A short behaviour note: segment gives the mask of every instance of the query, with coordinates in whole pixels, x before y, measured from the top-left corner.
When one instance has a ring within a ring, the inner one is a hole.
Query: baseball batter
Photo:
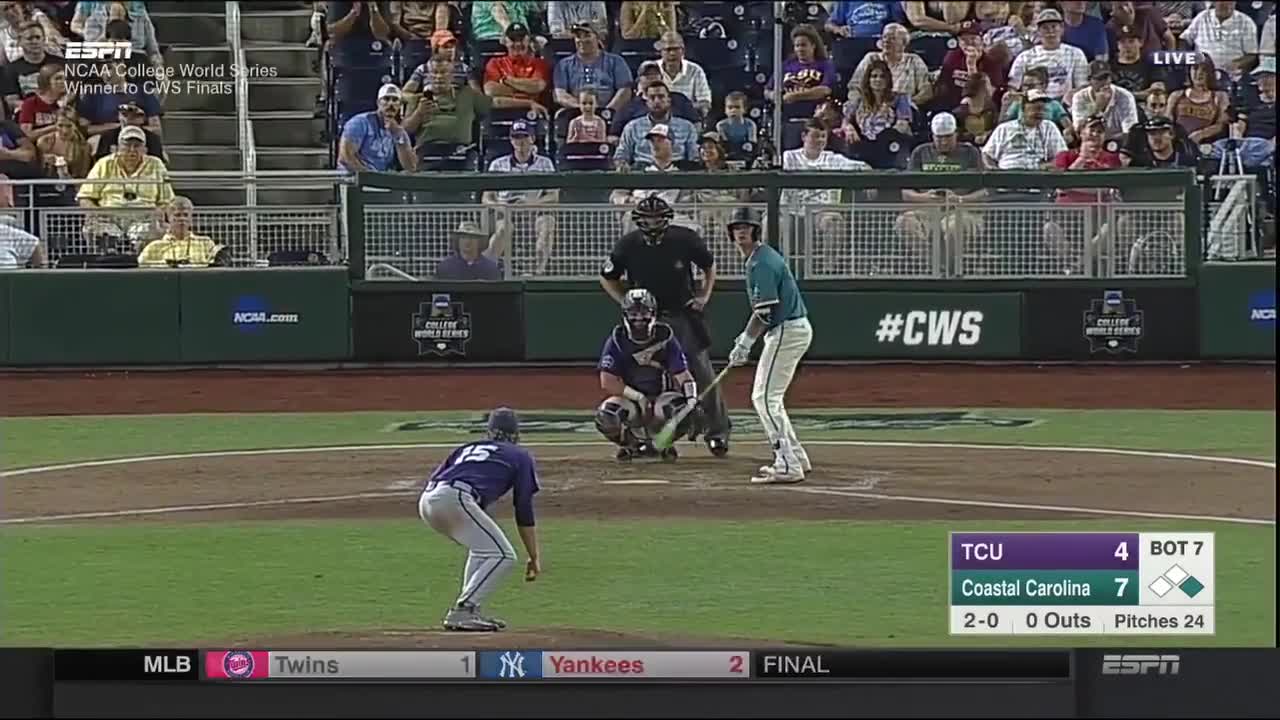
[[[601,387],[608,395],[596,411],[595,424],[602,435],[619,446],[616,457],[619,461],[629,461],[634,458],[659,456],[667,462],[678,458],[674,445],[658,451],[651,441],[666,422],[680,412],[688,404],[697,402],[698,390],[679,340],[671,326],[657,321],[657,301],[647,289],[635,288],[626,292],[622,304],[624,322],[614,327],[604,344],[598,365]],[[693,416],[696,410],[677,429],[676,440],[699,426],[699,419]]]
[[[490,412],[487,427],[488,439],[458,446],[430,476],[418,501],[419,517],[434,530],[469,549],[461,593],[444,618],[443,627],[451,631],[493,632],[506,628],[505,621],[481,614],[481,605],[503,580],[517,561],[517,554],[500,527],[487,513],[487,509],[510,490],[513,494],[516,523],[527,554],[526,580],[533,581],[541,573],[540,552],[534,518],[533,497],[539,488],[535,461],[531,454],[519,445],[519,420],[514,410],[503,407]]]
[[[802,481],[812,468],[808,455],[798,440],[784,405],[785,396],[799,363],[809,348],[812,340],[812,328],[807,316],[807,310],[791,270],[782,255],[762,239],[762,227],[758,214],[749,208],[738,208],[727,226],[731,237],[746,260],[747,287],[752,313],[745,330],[737,337],[729,358],[730,367],[748,363],[751,349],[758,338],[764,336],[763,347],[754,378],[752,402],[772,446],[774,459],[750,479],[755,483],[793,483]]]

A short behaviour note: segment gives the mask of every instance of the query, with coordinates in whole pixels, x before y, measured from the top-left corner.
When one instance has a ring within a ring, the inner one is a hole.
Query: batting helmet
[[[657,315],[657,301],[651,292],[643,288],[633,288],[625,294],[622,306],[625,327],[628,337],[637,342],[647,342],[651,338]]]
[[[760,241],[762,234],[762,225],[758,211],[748,207],[739,207],[734,210],[730,220],[726,226],[731,236],[735,227],[741,225],[747,225],[753,228],[753,240],[757,242]]]
[[[657,195],[651,195],[639,201],[631,213],[633,222],[645,235],[650,242],[655,242],[662,236],[669,227],[674,217],[674,211],[664,199]]]
[[[490,412],[487,421],[487,435],[494,440],[512,442],[519,442],[519,418],[514,410],[506,406],[497,408]]]

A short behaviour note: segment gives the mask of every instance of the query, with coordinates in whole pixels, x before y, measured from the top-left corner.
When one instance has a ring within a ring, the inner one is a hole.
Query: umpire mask
[[[655,244],[660,241],[674,218],[674,211],[664,199],[656,195],[652,195],[641,200],[632,212],[632,219],[636,226],[644,234],[646,242],[650,244]]]

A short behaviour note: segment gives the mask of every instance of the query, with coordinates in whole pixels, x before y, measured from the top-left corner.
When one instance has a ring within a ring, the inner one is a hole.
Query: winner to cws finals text
[[[68,61],[65,66],[65,78],[68,92],[77,97],[97,94],[110,95],[118,92],[130,95],[144,94],[157,96],[176,95],[235,95],[235,81],[241,77],[252,79],[278,77],[278,68],[263,65],[205,64],[183,63],[175,65],[159,65],[148,63],[130,63],[109,61]]]

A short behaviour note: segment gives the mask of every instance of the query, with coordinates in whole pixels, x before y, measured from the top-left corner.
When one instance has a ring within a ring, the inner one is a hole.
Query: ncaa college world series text
[[[68,92],[78,94],[113,94],[120,86],[125,94],[144,93],[150,95],[235,95],[235,80],[242,77],[253,79],[278,77],[279,71],[276,67],[261,65],[216,64],[207,65],[188,63],[162,66],[145,63],[127,63],[116,60],[92,61],[83,60],[66,62],[65,76]]]

